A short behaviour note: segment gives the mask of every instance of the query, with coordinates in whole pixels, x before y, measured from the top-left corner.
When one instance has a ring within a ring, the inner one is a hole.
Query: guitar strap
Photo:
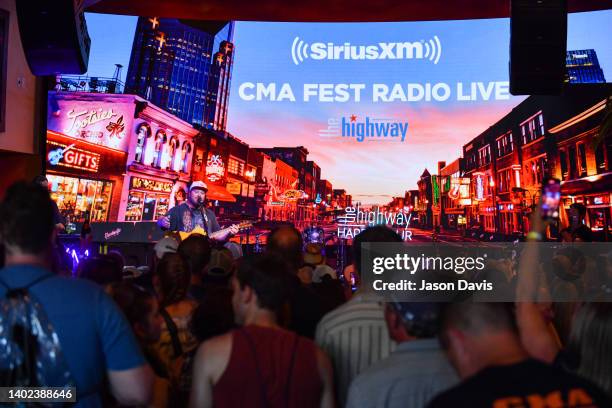
[[[201,211],[204,223],[204,228],[208,236],[210,236],[209,225],[209,220],[207,214],[206,208],[204,207],[202,207],[200,211]]]

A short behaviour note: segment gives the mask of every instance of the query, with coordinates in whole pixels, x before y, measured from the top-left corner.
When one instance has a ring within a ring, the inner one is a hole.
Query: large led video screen
[[[433,175],[440,161],[450,163],[462,155],[462,147],[508,113],[527,97],[510,95],[508,68],[510,31],[509,19],[480,20],[373,23],[325,23],[235,22],[232,33],[233,53],[226,131],[252,147],[303,146],[309,151],[308,160],[314,160],[321,169],[321,177],[331,182],[334,188],[341,188],[362,204],[383,203],[413,188],[426,168]],[[116,64],[122,64],[121,80],[125,81],[133,49],[138,17],[88,14],[87,19],[92,45],[88,76],[110,77]],[[612,49],[609,45],[611,11],[570,14],[568,18],[568,50],[574,53],[572,58],[600,68],[604,81],[612,79]],[[175,68],[180,66],[181,54],[176,54]]]
[[[437,161],[451,162],[461,155],[461,147],[492,125],[526,97],[510,96],[508,77],[509,39],[509,19],[491,19],[486,20],[391,23],[324,24],[237,23],[235,32],[236,58],[232,81],[229,121],[229,131],[256,145],[267,146],[304,145],[334,184],[346,189],[363,202],[386,202],[393,196],[402,196],[406,189],[413,188],[426,167],[432,174],[437,172]],[[612,12],[573,14],[569,19],[568,50],[595,50],[606,79],[612,78],[612,49],[609,45],[610,28],[604,21],[612,17]]]

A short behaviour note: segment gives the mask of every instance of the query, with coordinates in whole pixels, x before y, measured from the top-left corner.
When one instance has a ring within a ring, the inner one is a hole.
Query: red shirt
[[[319,407],[323,389],[323,382],[319,374],[315,345],[312,341],[285,330],[255,326],[246,326],[232,332],[233,343],[229,362],[223,374],[213,388],[213,401],[215,407],[259,407],[263,408],[282,407]]]

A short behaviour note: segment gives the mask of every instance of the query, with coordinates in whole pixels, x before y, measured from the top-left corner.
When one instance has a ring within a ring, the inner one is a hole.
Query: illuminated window
[[[596,170],[598,174],[606,171],[606,165],[604,145],[607,143],[612,143],[609,141],[605,141],[605,140],[600,142],[595,151]]]
[[[228,173],[240,176],[242,176],[244,171],[244,162],[238,160],[232,157],[230,157],[228,163]]]
[[[569,157],[569,179],[575,179],[577,176],[577,160],[576,147],[574,146],[570,146],[568,151]]]
[[[169,142],[168,151],[168,155],[166,163],[164,164],[166,168],[170,167],[171,170],[179,171],[180,169],[179,164],[180,166],[180,160],[177,160],[177,153],[180,143],[177,137],[173,136]]]
[[[511,169],[508,169],[498,172],[497,184],[498,182],[498,192],[502,193],[510,191],[512,179],[512,173]]]
[[[523,144],[527,144],[531,142],[544,135],[545,131],[542,112],[540,112],[534,116],[521,124],[521,132],[523,139]]]
[[[491,160],[490,149],[490,145],[488,145],[478,150],[480,151],[478,152],[479,156],[479,166],[483,166],[489,164]]]
[[[167,137],[166,133],[162,130],[158,130],[155,137],[155,146],[154,144],[155,153],[153,163],[151,163],[154,167],[161,168],[164,148],[167,141]]]
[[[501,137],[497,139],[497,143],[498,157],[501,157],[513,151],[513,141],[512,132],[508,132],[508,133]]]
[[[151,135],[151,130],[148,124],[142,122],[137,129],[137,138],[135,152],[135,162],[139,163],[143,163],[146,141]]]
[[[578,151],[579,165],[579,177],[583,177],[587,175],[587,174],[586,151],[584,143],[581,143],[577,144]]]
[[[560,148],[559,153],[559,159],[560,163],[561,175],[562,180],[567,180],[569,175],[568,171],[567,160],[567,155],[565,150]]]
[[[525,167],[525,171],[524,173],[527,179],[526,181],[529,185],[536,186],[541,185],[546,174],[547,166],[547,161],[545,156],[541,156],[543,157],[526,162]]]
[[[192,148],[191,144],[189,144],[186,140],[183,144],[181,154],[181,166],[180,168],[183,173],[188,173],[189,171],[188,167],[189,161],[188,162],[189,153],[191,152]]]

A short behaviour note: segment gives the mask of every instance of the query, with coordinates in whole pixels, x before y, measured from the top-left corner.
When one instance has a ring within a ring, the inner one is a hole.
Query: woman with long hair
[[[166,253],[158,263],[153,280],[154,287],[159,299],[160,313],[163,319],[161,335],[159,341],[152,346],[151,352],[155,354],[165,367],[171,382],[176,381],[180,370],[180,363],[184,355],[197,347],[197,341],[189,329],[193,312],[197,306],[196,302],[188,298],[191,274],[188,267],[181,256],[175,253]]]

